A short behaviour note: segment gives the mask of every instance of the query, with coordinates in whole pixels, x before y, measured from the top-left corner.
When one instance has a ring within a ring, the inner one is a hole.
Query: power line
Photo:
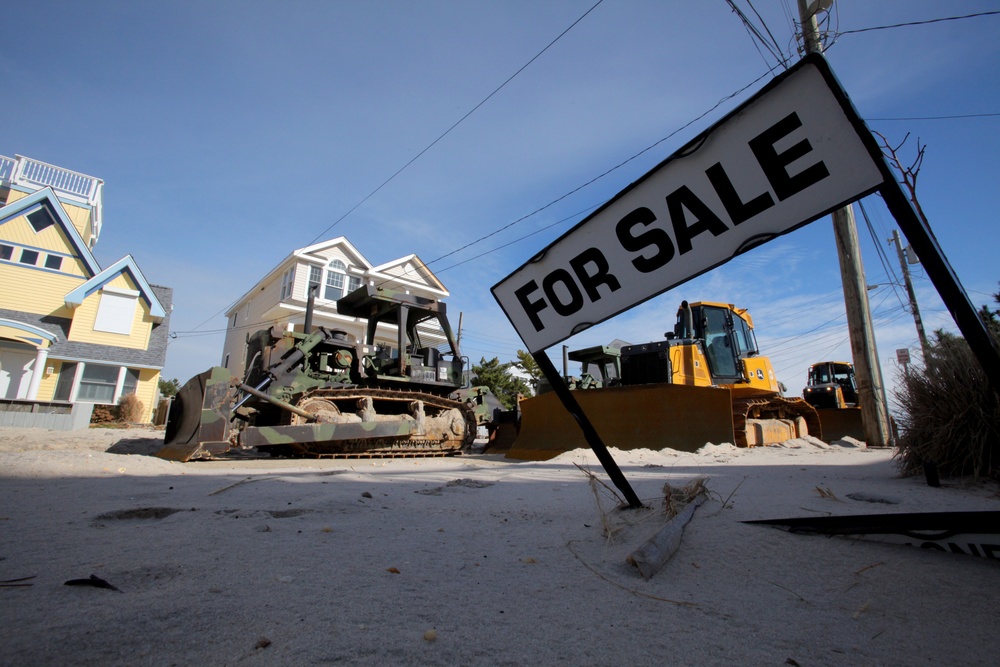
[[[740,89],[722,98],[713,106],[695,118],[674,130],[667,135],[623,161],[535,210],[455,250],[449,252],[424,264],[428,266],[469,248],[510,228],[545,210],[617,170],[658,146],[706,116],[730,99],[737,96],[773,72],[778,67],[775,66]],[[480,257],[489,253],[482,253],[474,258]],[[530,234],[517,239],[527,238]]]
[[[760,51],[758,44],[763,45],[768,51],[778,62],[778,64],[787,68],[787,60],[765,23],[761,20],[764,27],[770,37],[770,41],[764,38],[757,28],[739,8],[733,0],[725,0],[731,9],[740,19],[745,29],[753,41],[758,52],[765,61],[765,65],[769,65],[766,59]],[[748,3],[760,20],[760,15],[749,1]]]
[[[786,58],[781,50],[780,46],[768,27],[766,22],[754,6],[751,0],[746,0],[747,4],[757,17],[765,31],[769,37],[770,41],[781,56],[781,63],[783,64],[787,63],[788,58]]]
[[[872,118],[866,118],[867,121],[905,121],[936,120],[960,119],[969,118],[992,117],[1000,116],[1000,111],[993,113],[966,114],[937,116],[913,117]]]
[[[855,34],[858,33],[904,27],[923,25],[941,22],[973,18],[1000,14],[1000,11],[990,11],[958,16],[945,17],[921,21],[908,22],[896,24],[841,31],[837,35]]]
[[[326,228],[306,245],[312,245],[377,193],[458,126],[488,101],[550,48],[604,1],[599,0],[554,39],[513,74],[433,141],[396,171],[388,178]],[[219,315],[238,303],[238,299],[217,312],[195,327],[196,330]]]
[[[604,1],[599,0],[532,58],[451,126],[416,155],[407,162],[382,183],[326,228],[307,245],[311,245],[321,238],[330,230],[337,225],[378,192],[457,127],[528,67]]]

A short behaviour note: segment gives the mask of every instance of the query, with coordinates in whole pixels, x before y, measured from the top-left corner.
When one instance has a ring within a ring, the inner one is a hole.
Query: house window
[[[8,260],[12,259],[13,249],[10,245],[0,244],[0,260]]]
[[[326,285],[324,293],[324,298],[328,300],[335,301],[343,296],[346,277],[346,266],[341,260],[334,260],[330,262],[326,277]]]
[[[39,254],[37,251],[23,249],[19,261],[24,264],[35,265],[37,262]]]
[[[284,300],[290,297],[292,292],[294,281],[294,267],[284,272],[282,276],[282,281],[280,299]]]
[[[354,276],[350,276],[348,279],[348,293],[352,292],[361,287],[362,282],[360,277]]]
[[[316,294],[319,295],[319,288],[322,283],[322,276],[323,272],[321,267],[311,266],[310,271],[309,280],[306,293],[306,298],[308,298],[310,291],[314,288],[316,288]]]
[[[232,324],[232,328],[236,329],[237,323],[238,313],[234,313],[233,315]]]
[[[69,401],[71,397],[71,392],[77,369],[77,362],[63,362],[61,365],[55,390],[53,400],[60,401]]]
[[[139,379],[139,370],[137,369],[127,368],[126,371],[123,383],[122,392],[122,396],[130,394],[135,394],[137,391]]]
[[[87,363],[84,368],[77,395],[77,400],[83,402],[108,403],[114,403],[114,397],[119,375],[119,367],[113,366],[97,365]]]
[[[63,258],[59,256],[53,255],[47,255],[45,261],[45,267],[49,269],[60,270]]]
[[[101,292],[97,315],[95,319],[94,330],[125,335],[130,335],[134,317],[138,294],[113,292],[108,288],[104,288]]]
[[[51,215],[47,209],[43,207],[27,215],[27,219],[37,234],[50,226],[54,225],[55,223]]]
[[[223,367],[228,369],[229,365],[230,355],[228,352],[225,356],[224,360]]]

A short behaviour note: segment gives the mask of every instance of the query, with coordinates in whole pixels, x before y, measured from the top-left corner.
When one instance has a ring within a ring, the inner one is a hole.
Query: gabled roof
[[[101,269],[86,243],[80,235],[65,211],[51,187],[46,187],[16,201],[0,209],[0,225],[18,217],[30,214],[37,210],[45,208],[69,240],[76,254],[86,266],[90,277],[100,273]]]
[[[85,298],[89,296],[120,275],[127,274],[139,289],[141,298],[149,305],[150,315],[156,322],[160,322],[167,314],[149,284],[144,277],[131,255],[127,255],[79,286],[65,296],[66,306],[73,307],[79,306]]]
[[[344,236],[328,240],[292,251],[279,262],[236,301],[232,305],[226,313],[227,317],[241,308],[249,296],[256,293],[260,287],[278,276],[288,265],[291,260],[296,259],[314,262],[318,260],[326,261],[316,255],[320,252],[334,246],[341,246],[345,252],[357,260],[355,264],[363,267],[367,271],[371,270],[372,265]]]
[[[353,263],[362,267],[367,270],[373,268],[371,264],[345,237],[341,236],[331,240],[325,241],[293,251],[292,255],[297,257],[308,258],[311,256],[317,259],[321,259],[317,255],[330,247],[339,246],[355,261]]]
[[[372,268],[370,274],[377,274],[397,280],[438,290],[445,295],[449,294],[444,286],[417,255],[411,254]],[[397,267],[404,268],[408,263],[413,268],[409,271],[403,270],[400,275],[394,275],[388,272]],[[420,285],[420,279],[426,281],[429,285]]]

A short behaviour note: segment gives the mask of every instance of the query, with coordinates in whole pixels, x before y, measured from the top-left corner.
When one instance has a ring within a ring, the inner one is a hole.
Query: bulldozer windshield
[[[723,308],[710,306],[703,306],[696,309],[695,317],[696,335],[704,341],[705,350],[711,373],[714,377],[723,378],[742,378],[738,362],[739,350],[734,348],[734,339],[738,336],[732,336],[733,319],[729,311]]]

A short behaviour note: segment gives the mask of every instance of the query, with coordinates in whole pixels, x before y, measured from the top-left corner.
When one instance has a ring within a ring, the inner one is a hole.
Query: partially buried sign
[[[758,244],[792,230],[878,188],[884,180],[877,160],[859,134],[866,130],[821,55],[807,57],[730,114],[644,176],[491,289],[530,352],[538,352],[720,264]]]

